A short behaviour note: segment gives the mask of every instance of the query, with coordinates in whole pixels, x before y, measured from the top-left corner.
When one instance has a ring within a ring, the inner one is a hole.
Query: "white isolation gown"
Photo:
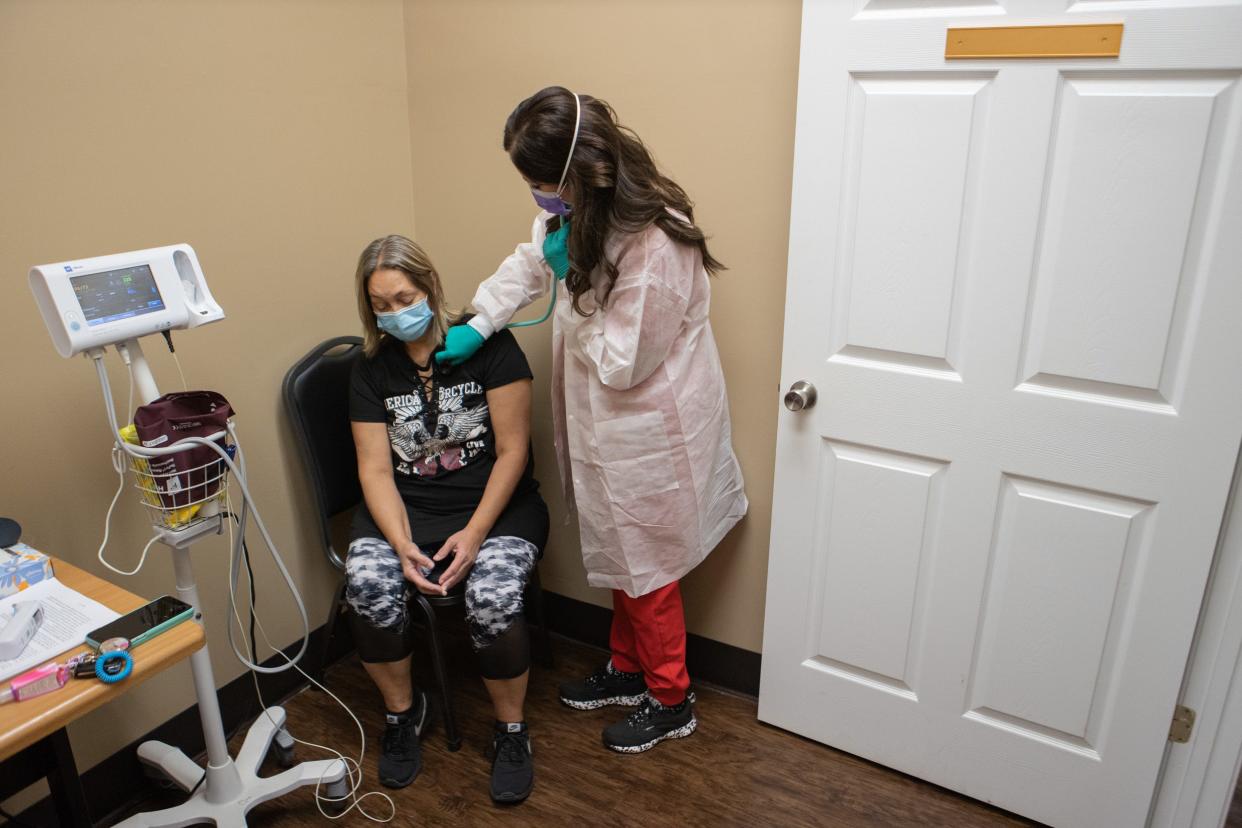
[[[567,504],[578,511],[583,556],[589,584],[641,596],[679,579],[696,566],[748,510],[740,467],[731,445],[731,430],[723,372],[709,320],[710,284],[698,248],[673,241],[655,224],[641,233],[610,238],[606,251],[620,271],[612,292],[602,304],[602,267],[591,275],[597,291],[583,295],[579,303],[590,316],[578,315],[562,282],[554,313],[552,397],[556,451]],[[534,222],[531,243],[522,243],[479,288],[472,303],[478,315],[471,323],[486,335],[508,323],[515,312],[548,292],[553,276],[541,253],[548,213],[542,211]]]

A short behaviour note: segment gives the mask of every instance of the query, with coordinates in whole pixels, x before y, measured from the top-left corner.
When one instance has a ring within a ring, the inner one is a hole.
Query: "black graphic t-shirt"
[[[359,359],[351,379],[350,421],[386,423],[396,486],[407,508],[414,543],[424,548],[440,543],[467,525],[482,497],[496,459],[495,441],[486,396],[488,390],[533,377],[526,359],[512,334],[504,329],[489,338],[475,355],[458,367],[436,367],[433,373],[432,399],[402,343],[390,339],[372,359]],[[524,538],[542,549],[548,533],[548,514],[533,475],[533,458],[528,454],[526,467],[507,506],[488,535],[510,535]],[[351,537],[384,537],[363,503],[354,515]]]

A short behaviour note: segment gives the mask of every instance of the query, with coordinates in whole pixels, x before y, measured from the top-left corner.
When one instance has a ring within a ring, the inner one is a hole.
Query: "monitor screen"
[[[141,265],[110,271],[71,277],[71,283],[88,325],[95,326],[162,310],[165,306],[157,287],[150,266]]]

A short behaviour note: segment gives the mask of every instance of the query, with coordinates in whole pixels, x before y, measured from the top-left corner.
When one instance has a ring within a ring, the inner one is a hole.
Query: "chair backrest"
[[[363,498],[357,474],[357,464],[349,417],[349,389],[352,367],[362,354],[362,339],[355,336],[343,336],[326,340],[313,348],[289,370],[283,381],[282,392],[287,415],[312,484],[325,554],[337,569],[344,569],[344,559],[332,546],[329,522],[331,518],[357,505]]]

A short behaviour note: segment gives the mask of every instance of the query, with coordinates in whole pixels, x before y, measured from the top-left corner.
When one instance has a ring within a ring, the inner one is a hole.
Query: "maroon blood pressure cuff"
[[[235,414],[228,401],[219,393],[211,391],[188,391],[167,394],[137,409],[134,416],[134,423],[141,445],[150,448],[168,447],[188,437],[207,437],[225,429],[227,420]],[[205,500],[217,491],[225,467],[219,455],[208,446],[198,445],[177,453],[149,460],[151,476],[162,503],[167,508],[180,508]],[[226,440],[220,438],[217,443],[224,448]]]

